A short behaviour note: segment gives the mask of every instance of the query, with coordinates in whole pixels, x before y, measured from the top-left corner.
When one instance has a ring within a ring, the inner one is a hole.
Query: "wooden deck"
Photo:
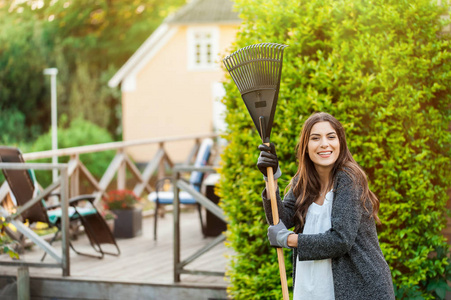
[[[97,288],[89,288],[91,295],[98,293],[96,297],[79,296],[71,298],[67,296],[60,299],[124,299],[119,291],[123,290],[135,293],[138,289],[143,289],[142,294],[148,296],[136,295],[135,299],[226,299],[226,293],[227,279],[220,276],[207,276],[181,275],[181,283],[173,283],[173,219],[171,213],[167,213],[165,217],[158,220],[158,241],[153,241],[153,217],[143,218],[143,236],[129,239],[117,239],[122,254],[118,257],[106,255],[103,259],[99,259],[78,255],[71,250],[71,277],[62,277],[61,269],[43,268],[30,268],[30,277],[39,285],[37,281],[46,279],[52,281],[54,286],[62,282],[70,282],[72,287],[75,287],[75,283],[85,283],[77,289],[86,289],[88,285],[98,284]],[[180,221],[181,226],[181,256],[182,260],[194,253],[214,238],[203,238],[197,212],[189,210],[182,213]],[[227,249],[224,245],[220,244],[187,266],[188,269],[225,272]],[[17,273],[17,267],[1,266],[0,275],[4,281],[0,280],[0,295],[2,295],[2,289]],[[44,252],[35,245],[32,249],[21,255],[21,259],[34,262],[38,262]],[[73,244],[79,250],[91,251],[86,237],[82,235]],[[199,298],[195,292],[197,288],[205,297]],[[161,298],[157,295],[172,295],[172,298]],[[0,260],[9,260],[7,256],[0,256]],[[54,246],[60,250],[59,242],[55,242]],[[213,291],[209,297],[207,289]],[[109,290],[102,294],[101,289]],[[33,297],[33,285],[32,281],[31,288]],[[145,287],[154,289],[146,291]],[[179,294],[173,291],[178,288]],[[117,292],[113,292],[115,284]],[[47,262],[53,258],[46,258]]]

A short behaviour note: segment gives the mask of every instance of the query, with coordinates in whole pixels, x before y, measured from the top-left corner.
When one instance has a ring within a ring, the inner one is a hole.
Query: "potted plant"
[[[129,238],[141,235],[142,233],[142,210],[139,206],[140,200],[132,191],[126,190],[115,190],[107,193],[107,195],[104,199],[105,209],[112,212],[116,216],[114,220],[114,229],[113,233],[115,237],[122,238]]]

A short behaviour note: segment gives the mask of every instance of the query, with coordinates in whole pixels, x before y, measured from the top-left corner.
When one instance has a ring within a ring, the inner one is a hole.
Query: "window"
[[[189,28],[187,32],[188,34],[188,70],[202,70],[215,69],[217,68],[218,42],[219,30],[215,27],[200,27],[196,28]]]

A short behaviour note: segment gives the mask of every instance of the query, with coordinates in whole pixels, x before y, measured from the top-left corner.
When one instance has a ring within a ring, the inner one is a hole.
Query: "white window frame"
[[[188,57],[188,70],[193,71],[212,70],[216,70],[219,68],[218,64],[219,40],[219,28],[215,26],[199,26],[195,27],[189,27],[187,30],[187,43],[188,49],[187,53]],[[209,33],[210,39],[208,40],[200,40],[195,36],[204,35]],[[210,55],[209,62],[206,56],[207,48],[206,44],[210,44]],[[200,64],[198,61],[198,55],[196,49],[199,44],[200,46]]]
[[[227,128],[227,124],[225,121],[225,117],[227,109],[225,105],[220,101],[225,97],[226,93],[224,86],[222,82],[213,82],[211,86],[212,95],[213,103],[212,108],[213,124],[213,132],[222,134],[226,132]]]

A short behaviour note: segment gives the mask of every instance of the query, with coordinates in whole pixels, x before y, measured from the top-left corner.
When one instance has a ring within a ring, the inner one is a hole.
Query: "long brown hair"
[[[314,125],[319,122],[329,122],[336,132],[340,145],[340,153],[331,171],[329,182],[331,186],[328,189],[333,185],[333,181],[338,171],[344,171],[349,173],[355,184],[362,188],[361,200],[366,210],[369,211],[366,205],[368,200],[372,207],[372,215],[379,224],[380,221],[377,215],[379,208],[379,201],[374,193],[369,190],[366,174],[353,158],[347,146],[344,128],[336,118],[327,113],[319,112],[311,115],[305,122],[302,128],[299,140],[297,153],[299,164],[298,170],[291,183],[293,186],[293,192],[297,199],[294,207],[295,211],[294,219],[296,232],[301,232],[303,229],[307,212],[309,207],[319,195],[321,190],[321,185],[319,176],[314,165],[307,152],[310,133]]]

